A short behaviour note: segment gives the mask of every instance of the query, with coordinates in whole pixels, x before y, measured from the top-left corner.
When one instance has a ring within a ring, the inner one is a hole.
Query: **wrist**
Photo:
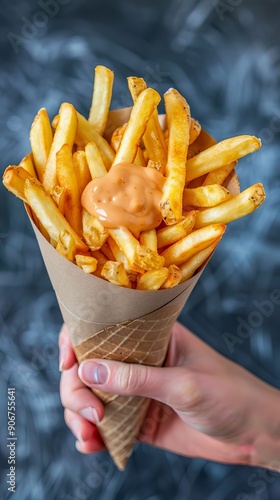
[[[256,424],[254,432],[253,443],[254,452],[252,458],[252,465],[262,467],[280,472],[280,391],[261,381],[260,382],[257,397],[254,406],[254,410],[257,414]]]

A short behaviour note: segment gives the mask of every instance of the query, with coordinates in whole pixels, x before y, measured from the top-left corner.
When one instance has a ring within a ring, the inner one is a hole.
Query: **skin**
[[[146,396],[153,399],[139,435],[139,441],[185,456],[196,457],[231,464],[244,464],[263,467],[280,472],[280,391],[265,383],[240,366],[232,362],[215,351],[180,324],[176,323],[173,328],[168,352],[164,369],[139,365],[135,365],[105,360],[92,360],[83,362],[78,370],[78,365],[65,325],[59,335],[61,382],[61,400],[65,410],[65,421],[77,439],[76,446],[81,453],[98,453],[105,448],[95,423],[97,419],[102,420],[104,413],[104,406],[88,387],[115,394]],[[106,383],[98,384],[89,380],[96,372],[95,365],[107,366],[109,374]]]

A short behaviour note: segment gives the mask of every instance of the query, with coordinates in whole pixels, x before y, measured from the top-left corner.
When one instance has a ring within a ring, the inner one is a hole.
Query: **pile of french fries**
[[[202,151],[197,150],[196,142],[201,132],[201,126],[191,115],[189,106],[184,97],[175,89],[169,89],[164,95],[167,126],[165,130],[161,127],[157,107],[161,99],[158,92],[146,86],[146,82],[140,77],[128,77],[128,86],[134,104],[128,122],[114,130],[108,141],[104,137],[112,95],[114,75],[111,70],[103,66],[96,66],[92,102],[88,119],[81,115],[72,104],[64,102],[51,124],[46,108],[41,109],[33,121],[30,132],[31,152],[16,166],[10,166],[4,171],[3,182],[6,188],[29,205],[35,223],[43,235],[59,253],[78,266],[85,272],[121,286],[141,290],[154,290],[171,288],[191,278],[210,256],[225,232],[226,224],[255,210],[265,199],[264,187],[259,183],[234,196],[222,185],[241,157],[258,150],[261,146],[260,140],[253,136],[245,135],[226,139]],[[166,177],[160,207],[162,215],[162,222],[159,227],[133,234],[127,227],[105,228],[97,218],[86,211],[81,205],[82,192],[91,180],[106,175],[112,166],[122,162],[132,163],[142,168],[156,168]]]

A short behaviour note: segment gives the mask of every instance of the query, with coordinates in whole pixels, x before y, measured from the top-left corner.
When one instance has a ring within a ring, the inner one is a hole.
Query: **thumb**
[[[100,389],[111,394],[143,396],[149,398],[162,402],[177,410],[186,410],[191,408],[196,405],[200,396],[200,392],[196,382],[188,369],[184,367],[152,367],[144,365],[132,364],[108,360],[90,360],[82,362],[79,368],[79,375],[82,381],[88,386],[94,389]]]

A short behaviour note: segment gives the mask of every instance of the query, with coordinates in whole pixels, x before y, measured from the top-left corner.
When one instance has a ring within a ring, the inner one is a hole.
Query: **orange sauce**
[[[137,166],[126,163],[121,163],[113,166],[105,176],[92,180],[83,191],[81,201],[82,205],[88,212],[97,217],[104,227],[111,228],[126,227],[135,233],[145,230],[153,229],[159,226],[162,220],[160,208],[160,202],[162,195],[162,191],[165,180],[164,176],[154,168]]]

